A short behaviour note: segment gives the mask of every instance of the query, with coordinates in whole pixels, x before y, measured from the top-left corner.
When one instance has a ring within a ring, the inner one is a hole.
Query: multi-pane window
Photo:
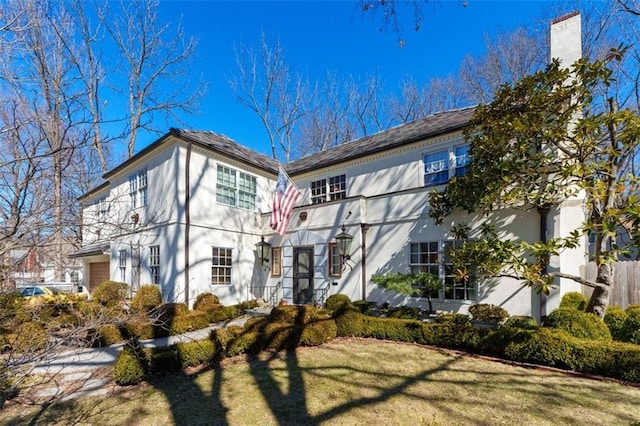
[[[311,198],[312,204],[317,204],[326,202],[327,196],[326,198],[327,190],[327,179],[320,179],[322,180],[312,181],[311,184]]]
[[[160,284],[160,246],[150,246],[149,268],[150,276],[152,283],[156,284]]]
[[[477,291],[476,282],[472,278],[460,279],[456,276],[450,255],[451,250],[460,246],[464,242],[457,240],[449,240],[443,242],[443,257],[444,279],[444,298],[452,300],[475,300],[477,296]]]
[[[271,257],[272,261],[271,274],[272,277],[278,277],[282,276],[282,247],[271,247]]]
[[[459,146],[455,148],[454,152],[455,156],[455,175],[460,176],[464,175],[467,171],[469,164],[469,145],[462,145],[464,146]]]
[[[431,186],[443,184],[447,182],[449,178],[449,150],[441,151],[424,155],[424,174],[425,186]]]
[[[126,272],[127,258],[127,251],[126,249],[123,249],[119,250],[119,262],[120,278],[120,282],[127,282]]]
[[[473,279],[458,279],[455,273],[450,255],[450,250],[461,245],[463,241],[448,240],[443,242],[437,241],[423,242],[410,244],[410,269],[412,273],[427,272],[439,277],[443,282],[443,287],[441,293],[444,299],[453,300],[475,300],[477,297],[477,282]]]
[[[96,202],[96,206],[97,214],[99,218],[104,218],[107,214],[109,210],[109,206],[106,197],[103,197]]]
[[[217,169],[216,196],[216,201],[221,204],[232,206],[237,206],[244,209],[255,210],[256,205],[257,187],[257,183],[255,177],[218,164]]]
[[[322,179],[311,182],[311,198],[312,204],[317,204],[346,198],[346,175],[342,174],[342,175],[333,176],[328,179]]]
[[[232,260],[232,248],[212,247],[212,258],[211,281],[211,285],[231,285]]]
[[[328,262],[329,276],[334,277],[341,277],[342,273],[342,257],[339,253],[337,244],[333,243],[329,243],[328,248]]]
[[[145,168],[129,176],[129,192],[130,202],[131,208],[135,208],[147,205],[147,172],[146,168]]]

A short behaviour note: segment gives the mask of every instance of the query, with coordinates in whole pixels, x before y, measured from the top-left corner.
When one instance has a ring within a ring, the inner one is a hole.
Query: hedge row
[[[249,319],[244,327],[234,326],[213,330],[209,339],[193,342],[183,343],[160,349],[135,351],[130,349],[119,354],[114,372],[116,382],[121,385],[132,384],[141,380],[148,374],[155,374],[173,371],[183,368],[209,363],[217,359],[243,354],[255,354],[266,349],[281,350],[294,348],[298,346],[315,346],[332,340],[338,335],[335,321],[328,315],[317,312],[313,307],[284,306],[274,309],[269,317]]]
[[[379,318],[369,317],[354,311],[344,311],[336,319],[338,336],[365,337],[410,342],[459,349],[506,358],[511,360],[558,367],[584,373],[595,374],[640,383],[640,346],[618,342],[583,339],[572,336],[564,330],[544,327],[532,327],[529,323],[526,329],[507,325],[498,329],[476,328],[463,315],[455,316],[448,322],[434,323],[388,318]]]

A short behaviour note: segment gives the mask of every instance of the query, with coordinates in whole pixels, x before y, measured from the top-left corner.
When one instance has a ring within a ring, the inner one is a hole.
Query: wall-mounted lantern
[[[350,249],[353,238],[353,236],[347,233],[344,224],[341,229],[342,232],[338,234],[334,237],[335,239],[339,255],[343,258],[343,265],[346,265],[347,261],[350,260]]]
[[[264,263],[269,261],[269,252],[271,247],[271,243],[265,242],[264,236],[261,236],[261,241],[255,244],[257,256],[261,263],[265,268],[269,267],[264,265]]]

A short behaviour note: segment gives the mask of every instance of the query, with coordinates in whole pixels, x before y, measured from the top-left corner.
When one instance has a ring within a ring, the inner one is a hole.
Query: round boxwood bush
[[[326,308],[335,311],[339,310],[346,307],[351,307],[352,303],[350,299],[347,295],[341,294],[333,294],[326,299],[325,306]]]
[[[215,295],[211,293],[200,293],[196,298],[196,300],[193,305],[193,310],[201,310],[205,311],[209,309],[213,305],[220,305],[219,298]]]
[[[534,317],[528,316],[510,316],[502,325],[502,327],[507,328],[516,328],[528,330],[534,330],[540,327]]]
[[[140,313],[144,313],[149,312],[162,304],[162,299],[159,287],[153,284],[149,284],[140,286],[132,300],[131,305],[133,309]]]
[[[621,341],[636,344],[640,344],[640,309],[633,309],[631,310],[627,309],[627,314],[622,326],[620,332]]]
[[[145,370],[143,362],[133,349],[126,347],[119,353],[114,366],[114,378],[117,384],[122,385],[129,385],[137,383],[145,378]]]
[[[622,333],[624,322],[628,315],[625,310],[617,306],[610,305],[607,309],[605,315],[603,319],[605,323],[608,327],[611,333],[614,340],[623,341],[623,335]]]
[[[104,306],[115,306],[127,297],[128,289],[128,285],[125,283],[113,281],[106,281],[100,284],[99,284],[93,294],[93,299]]]
[[[544,326],[551,328],[560,329],[565,331],[572,336],[579,338],[603,341],[611,341],[612,339],[609,329],[601,318],[593,314],[580,311],[574,308],[558,308],[552,312],[545,321]]]
[[[19,352],[31,352],[41,350],[47,347],[48,340],[48,336],[46,331],[42,325],[33,321],[20,324],[15,331],[14,338],[11,343],[13,350]]]
[[[209,317],[206,312],[203,312],[195,310],[183,315],[179,315],[172,318],[170,325],[170,335],[181,334],[190,331],[199,330],[205,328],[209,325]]]
[[[559,308],[568,308],[575,309],[580,311],[584,311],[586,307],[588,302],[586,298],[582,293],[578,292],[568,292],[562,296]]]
[[[475,321],[487,322],[495,324],[499,324],[509,317],[509,313],[505,309],[501,307],[489,304],[476,304],[469,307],[469,313]]]
[[[107,324],[97,328],[95,331],[92,344],[95,346],[109,346],[114,344],[119,343],[125,340],[121,330],[119,327],[113,324]]]

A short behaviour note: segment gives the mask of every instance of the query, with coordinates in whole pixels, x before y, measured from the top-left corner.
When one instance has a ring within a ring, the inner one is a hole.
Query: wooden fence
[[[640,261],[622,261],[614,264],[614,280],[615,286],[610,298],[610,304],[619,306],[624,309],[631,304],[640,304]],[[596,281],[597,269],[595,262],[590,262],[587,266],[585,276],[587,280]],[[593,289],[583,286],[583,294],[588,297],[591,295]]]

